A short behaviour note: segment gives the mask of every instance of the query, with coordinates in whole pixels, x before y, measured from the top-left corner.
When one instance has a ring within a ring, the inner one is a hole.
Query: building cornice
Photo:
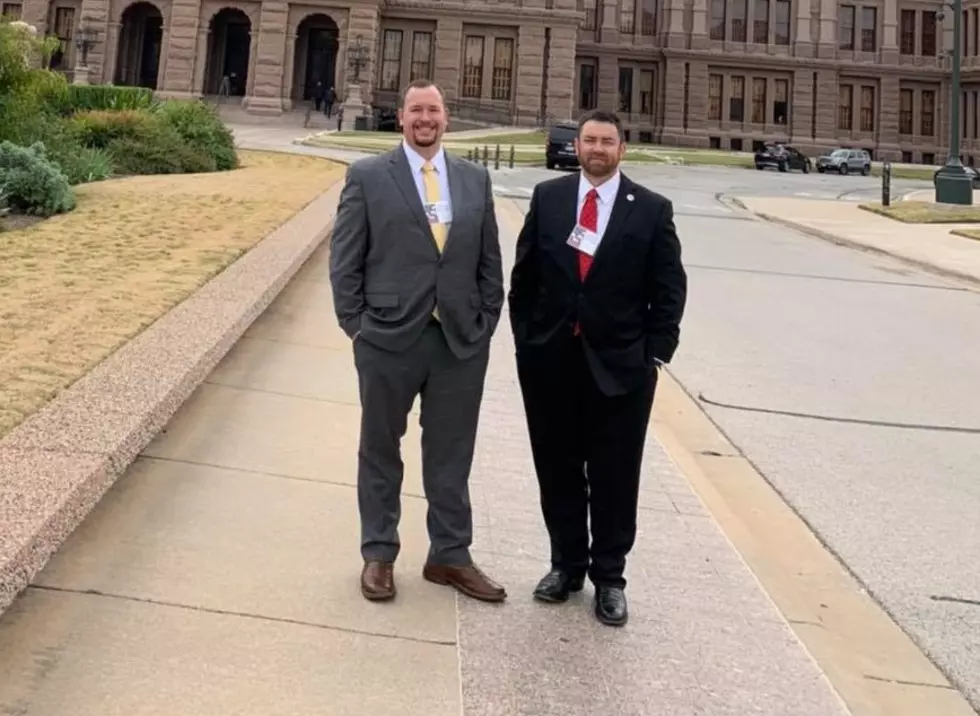
[[[561,26],[576,28],[582,19],[582,12],[575,10],[557,10],[541,8],[507,8],[483,4],[475,6],[441,2],[419,2],[415,0],[387,0],[382,9],[382,14],[387,16],[434,20],[451,18],[497,25],[522,25],[530,22],[550,27]]]

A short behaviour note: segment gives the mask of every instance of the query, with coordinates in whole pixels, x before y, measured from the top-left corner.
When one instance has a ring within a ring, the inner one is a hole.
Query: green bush
[[[185,144],[177,133],[167,126],[139,137],[121,137],[111,142],[107,148],[113,160],[113,164],[117,173],[129,175],[140,175],[211,172],[215,170],[214,162],[209,156]]]
[[[45,138],[49,130],[49,125],[60,122],[59,118],[48,110],[48,104],[67,91],[68,84],[62,75],[45,70],[33,70],[16,89],[5,93],[0,92],[0,141],[6,140],[26,146]]]
[[[75,206],[75,197],[67,179],[61,169],[47,158],[44,146],[40,142],[27,147],[18,146],[4,141],[0,146],[0,186],[11,208],[22,213],[47,217],[72,210]]]
[[[152,114],[136,110],[111,111],[107,110],[93,110],[75,114],[68,122],[69,133],[84,147],[104,149],[118,139],[135,139],[149,134],[161,126]]]
[[[69,120],[69,132],[83,147],[105,150],[111,158],[116,174],[150,174],[193,173],[216,171],[216,162],[208,152],[184,140],[180,133],[160,115],[136,110],[110,111],[97,110],[78,113]]]
[[[113,158],[110,152],[104,149],[85,147],[72,142],[66,142],[48,146],[49,158],[61,169],[71,185],[100,181],[109,178],[113,173]]]
[[[67,90],[62,97],[54,98],[52,105],[58,113],[66,116],[81,112],[96,110],[110,110],[114,111],[133,110],[151,110],[157,105],[151,89],[140,87],[121,87],[109,85],[68,85]]]
[[[174,128],[184,141],[193,148],[208,155],[213,159],[216,169],[220,171],[231,170],[239,166],[232,133],[223,123],[214,109],[201,101],[168,101],[160,104],[156,112],[167,124]]]

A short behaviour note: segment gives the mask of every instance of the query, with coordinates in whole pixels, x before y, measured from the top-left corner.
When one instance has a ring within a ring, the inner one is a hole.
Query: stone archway
[[[248,74],[250,62],[252,22],[248,15],[238,8],[226,7],[215,13],[211,19],[207,44],[206,72],[203,91],[206,96],[219,94],[223,79],[227,76],[230,96],[245,96],[248,85]]]
[[[160,10],[152,3],[141,0],[126,8],[122,14],[119,33],[116,68],[113,80],[116,85],[146,87],[154,90],[158,87],[163,41],[163,16]]]
[[[316,13],[308,16],[299,23],[296,33],[293,75],[293,84],[291,96],[294,101],[312,100],[316,91],[317,82],[321,82],[327,88],[332,87],[336,89],[339,41],[339,29],[337,24],[328,14]]]

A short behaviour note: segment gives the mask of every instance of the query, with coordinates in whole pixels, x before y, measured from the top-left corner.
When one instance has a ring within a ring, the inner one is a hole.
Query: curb
[[[266,309],[331,232],[333,215],[343,183],[341,179],[255,246],[9,433],[0,443],[0,613],[4,612],[153,438],[252,324]],[[332,219],[324,224],[325,211]]]
[[[889,258],[926,272],[968,283],[974,286],[980,286],[980,277],[970,274],[946,268],[927,262],[905,256],[849,239],[793,221],[762,212],[749,209],[737,198],[727,197],[718,197],[722,203],[739,208],[762,220],[844,247]]]

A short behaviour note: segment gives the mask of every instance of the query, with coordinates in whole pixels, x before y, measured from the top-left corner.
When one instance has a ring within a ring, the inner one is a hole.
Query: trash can
[[[354,127],[355,131],[367,131],[369,128],[368,117],[364,116],[360,116],[355,118]]]

